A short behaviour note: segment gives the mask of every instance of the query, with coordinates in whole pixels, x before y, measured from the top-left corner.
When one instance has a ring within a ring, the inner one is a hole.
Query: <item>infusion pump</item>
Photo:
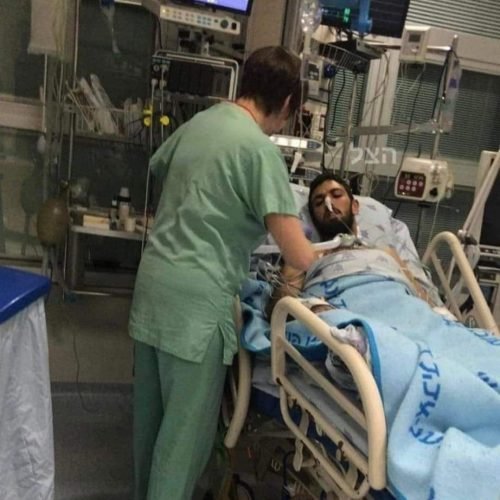
[[[413,158],[410,157],[405,159],[395,181],[394,188],[395,197],[416,201],[437,202],[444,198],[450,198],[452,194],[454,185],[453,176],[451,169],[446,161],[429,159]]]

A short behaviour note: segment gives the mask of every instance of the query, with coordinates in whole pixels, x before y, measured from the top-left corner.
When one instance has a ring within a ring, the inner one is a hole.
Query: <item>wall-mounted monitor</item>
[[[410,0],[320,0],[320,5],[322,9],[322,24],[346,30],[358,31],[362,34],[370,34],[397,38],[401,38],[403,32],[409,6]]]
[[[182,0],[181,3],[194,6],[207,7],[215,9],[219,9],[231,12],[235,14],[246,15],[250,15],[252,6],[253,0]]]
[[[372,0],[370,7],[370,15],[372,19],[372,29],[371,34],[397,38],[401,38],[403,31],[409,7],[410,0]]]

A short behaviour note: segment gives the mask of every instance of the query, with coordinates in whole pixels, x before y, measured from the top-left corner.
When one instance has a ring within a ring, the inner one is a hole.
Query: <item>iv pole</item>
[[[442,133],[443,133],[442,124],[443,107],[445,104],[448,97],[447,94],[447,83],[450,78],[450,74],[454,68],[457,60],[458,36],[454,35],[449,51],[450,51],[449,60],[444,80],[444,86],[440,104],[438,108],[437,114],[434,119],[435,119],[437,126],[433,145],[433,149],[430,158],[435,159],[439,152],[439,146]]]

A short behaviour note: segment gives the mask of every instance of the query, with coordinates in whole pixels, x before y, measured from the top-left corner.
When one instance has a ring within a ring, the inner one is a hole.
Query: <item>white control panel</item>
[[[217,31],[239,36],[241,29],[241,23],[229,17],[210,14],[200,10],[193,10],[162,5],[160,9],[160,18],[166,20],[205,29]]]
[[[415,27],[407,26],[403,32],[400,55],[400,61],[407,63],[424,63],[426,58],[427,50],[429,42],[430,27],[426,26],[413,26]]]
[[[402,167],[395,180],[394,189],[394,193],[396,197],[416,201],[437,202],[444,198],[449,198],[453,191],[453,175],[447,161],[416,158],[409,157],[404,159]]]
[[[282,148],[286,148],[298,150],[311,151],[315,151],[322,150],[323,145],[321,141],[316,140],[308,138],[302,138],[293,136],[281,135],[274,134],[269,137],[271,141],[277,146]]]

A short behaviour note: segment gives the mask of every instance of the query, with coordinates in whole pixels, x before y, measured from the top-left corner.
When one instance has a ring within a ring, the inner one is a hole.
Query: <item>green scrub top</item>
[[[224,340],[224,364],[230,364],[237,349],[233,312],[234,298],[243,279],[247,276],[251,252],[261,243],[267,233],[263,217],[272,213],[298,216],[289,183],[287,170],[280,152],[245,111],[233,103],[220,103],[198,114],[176,131],[153,155],[150,164],[153,173],[162,183],[162,191],[153,227],[138,270],[130,316],[130,333],[133,338],[189,361],[201,362],[213,335],[220,331]]]

